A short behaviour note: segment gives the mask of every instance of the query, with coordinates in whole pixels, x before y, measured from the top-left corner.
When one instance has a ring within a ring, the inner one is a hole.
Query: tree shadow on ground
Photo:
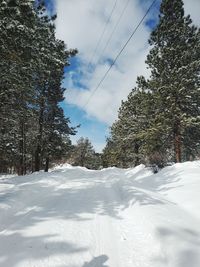
[[[49,257],[68,254],[76,254],[89,249],[78,244],[74,244],[60,240],[59,241],[51,240],[55,237],[50,228],[47,236],[43,233],[28,235],[23,232],[32,228],[52,219],[63,220],[66,222],[74,222],[92,220],[94,219],[95,214],[105,215],[119,220],[122,219],[119,214],[121,210],[125,209],[132,205],[166,205],[165,201],[157,195],[140,188],[138,181],[134,181],[134,177],[127,178],[124,170],[113,169],[108,171],[87,171],[80,169],[71,169],[53,172],[51,174],[39,173],[24,177],[16,177],[9,179],[9,183],[13,184],[15,188],[8,188],[8,190],[1,194],[1,199],[4,204],[9,204],[6,209],[0,206],[0,211],[2,215],[0,219],[1,230],[0,235],[0,266],[7,267],[15,267],[21,262],[31,259],[40,259],[47,262],[47,267]],[[94,266],[95,260],[101,264],[100,267],[104,266],[105,255],[92,259],[94,261],[85,266]],[[167,187],[174,182],[172,177],[168,177],[162,183]],[[156,191],[160,191],[161,182],[157,181],[153,183],[152,188]],[[145,177],[142,182],[144,186],[147,182]]]
[[[70,255],[77,254],[81,252],[87,251],[89,249],[86,247],[80,247],[77,245],[69,242],[61,241],[53,241],[57,236],[52,234],[46,235],[42,235],[42,234],[34,236],[34,234],[27,236],[19,232],[14,231],[10,231],[0,235],[1,242],[0,247],[0,266],[9,267],[18,266],[19,263],[27,260],[32,267],[31,261],[43,261],[43,265],[39,266],[53,266],[49,259],[58,256],[58,260],[61,255]]]
[[[100,255],[102,256],[95,257],[89,262],[83,263],[85,264],[81,267],[110,267],[107,265],[105,265],[108,260],[109,259],[107,255]]]
[[[158,263],[158,266],[189,267],[200,267],[200,233],[196,231],[186,228],[178,228],[174,227],[174,229],[170,229],[166,227],[161,227],[157,229],[157,236],[161,242],[162,245],[163,255],[153,259],[154,263]]]
[[[141,170],[137,173],[131,176],[131,174],[127,173],[128,177],[132,179],[132,183],[138,188],[146,189],[151,191],[160,193],[161,192],[163,193],[175,188],[181,187],[181,185],[176,184],[181,180],[181,176],[185,173],[184,172],[180,170],[181,171],[174,170],[173,172],[173,166],[169,167],[167,167],[162,170],[156,174],[148,175],[141,177],[140,176],[144,171],[145,170]],[[151,170],[148,168],[146,168],[148,174],[148,169]]]

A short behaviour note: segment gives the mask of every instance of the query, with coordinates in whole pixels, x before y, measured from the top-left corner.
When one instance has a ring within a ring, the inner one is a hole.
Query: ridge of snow
[[[82,167],[73,167],[68,164],[56,167],[49,173],[40,172],[21,177],[2,178],[0,184],[0,266],[7,267],[134,267],[200,267],[200,257],[200,161],[177,164],[165,168],[156,174],[152,174],[151,170],[142,165],[128,169],[109,168],[98,171],[92,171]]]

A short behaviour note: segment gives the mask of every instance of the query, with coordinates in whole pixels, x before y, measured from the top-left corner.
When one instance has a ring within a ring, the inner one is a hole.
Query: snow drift
[[[0,266],[5,267],[153,267],[200,267],[200,161],[178,164],[166,168],[157,174],[153,174],[150,170],[141,165],[133,169],[124,170],[115,168],[104,169],[100,171],[93,171],[78,167],[73,167],[66,165],[57,168],[50,173],[37,173],[22,177],[4,178],[0,180]]]

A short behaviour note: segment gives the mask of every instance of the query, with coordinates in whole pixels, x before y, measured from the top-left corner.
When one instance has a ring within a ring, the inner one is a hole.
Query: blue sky
[[[87,137],[91,140],[92,144],[95,144],[95,148],[98,152],[102,150],[102,144],[104,144],[107,136],[109,135],[109,125],[106,123],[100,121],[92,116],[88,116],[86,112],[77,106],[76,105],[63,102],[61,105],[64,111],[66,117],[70,118],[71,123],[73,126],[80,125],[77,132],[76,136],[72,136],[71,138],[74,143],[81,137]],[[70,66],[66,67],[65,70],[66,77],[71,70],[75,74],[73,75],[74,85],[78,88],[83,89],[81,88],[87,89],[80,81],[83,74],[78,71],[78,67],[80,63],[79,60],[79,56],[70,59]],[[46,6],[51,14],[56,13],[56,6],[55,8],[56,2],[53,0],[46,0]],[[68,87],[64,79],[63,84],[66,89]]]
[[[105,123],[100,121],[93,116],[88,116],[87,114],[82,108],[70,103],[63,102],[62,105],[65,115],[70,118],[71,123],[73,126],[80,125],[77,132],[76,136],[72,136],[71,138],[74,144],[80,137],[88,137],[92,143],[93,144],[95,144],[95,150],[99,152],[102,150],[102,144],[104,144],[107,136],[109,135],[109,125]],[[81,90],[86,90],[85,85],[80,83],[81,78],[84,74],[77,70],[80,63],[79,60],[78,56],[73,58],[70,61],[70,66],[66,67],[65,71],[66,79],[63,83],[64,87],[68,89],[67,77],[69,72],[73,71],[73,76],[74,86],[75,86]]]
[[[146,69],[145,60],[149,50],[148,39],[152,29],[156,24],[158,18],[159,0],[152,10],[144,23],[140,28],[102,85],[86,105],[88,99],[110,64],[142,17],[152,1],[150,0],[129,0],[126,10],[106,49],[104,49],[107,42],[126,4],[126,0],[45,0],[50,12],[56,11],[58,17],[56,23],[57,38],[64,40],[69,48],[78,48],[79,52],[77,56],[71,60],[71,66],[66,68],[63,84],[67,90],[65,95],[67,99],[62,104],[66,116],[70,118],[73,126],[81,124],[77,135],[71,139],[74,143],[81,136],[89,138],[97,151],[100,152],[105,145],[106,137],[109,133],[109,128],[116,119],[118,110],[122,100],[124,100],[135,85],[135,82],[138,75],[143,75],[148,76],[150,72]],[[195,10],[200,4],[200,0],[185,0],[186,7],[191,14],[192,12],[196,20],[198,16]],[[116,6],[113,15],[107,26],[105,33],[95,54],[93,53],[100,35],[103,29],[115,2],[116,1]],[[190,8],[192,4],[195,6],[194,10]]]

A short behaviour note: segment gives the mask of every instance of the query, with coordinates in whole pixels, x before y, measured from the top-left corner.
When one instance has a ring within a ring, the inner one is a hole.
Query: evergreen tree
[[[121,155],[121,151],[120,151],[118,143],[113,140],[111,135],[111,137],[107,138],[107,142],[105,148],[103,149],[102,160],[102,164],[104,168],[111,167],[121,167],[122,163],[119,159],[120,155]]]
[[[119,110],[118,119],[113,125],[111,129],[111,133],[113,141],[117,144],[117,149],[119,154],[118,161],[121,167],[125,167],[134,166],[139,164],[142,157],[142,149],[144,145],[145,141],[143,142],[140,140],[144,139],[144,135],[148,126],[150,119],[151,114],[152,106],[154,102],[150,93],[146,91],[146,87],[144,81],[144,77],[139,77],[137,81],[137,87],[132,90],[128,97],[127,101],[122,102],[122,104]]]
[[[188,136],[192,128],[199,132],[200,121],[199,118],[200,91],[198,90],[199,86],[200,58],[200,30],[193,26],[190,16],[184,17],[183,0],[163,0],[160,9],[160,21],[156,28],[152,33],[150,39],[150,43],[153,47],[150,52],[146,61],[151,70],[151,77],[149,81],[149,86],[156,98],[157,107],[155,111],[156,118],[153,127],[158,129],[158,125],[162,125],[170,136],[170,140],[174,147],[175,161],[180,162],[182,158],[182,153],[183,149],[192,146],[191,149],[195,146],[190,142],[186,142],[186,139],[195,139],[194,135]]]
[[[33,90],[32,75],[32,65],[31,58],[34,53],[36,43],[33,34],[33,26],[35,22],[36,16],[35,12],[32,6],[32,1],[19,1],[12,0],[8,1],[0,1],[0,18],[1,22],[0,27],[0,44],[1,48],[0,52],[1,56],[0,68],[1,72],[0,99],[1,103],[0,112],[0,119],[1,129],[0,136],[1,142],[0,153],[7,162],[10,167],[14,165],[18,170],[19,173],[23,174],[25,156],[25,131],[26,127],[25,122],[28,118],[32,117],[31,109],[28,109],[32,103]]]
[[[72,151],[70,162],[75,166],[80,166],[85,167],[90,169],[94,168],[94,162],[96,159],[95,151],[91,143],[88,138],[81,138],[76,142],[78,143],[74,146],[73,153]]]
[[[27,0],[23,1],[17,0],[7,0],[5,1],[0,1],[0,54],[1,58],[0,67],[0,99],[1,103],[0,110],[0,171],[6,171],[12,167],[20,174],[25,174],[27,169],[34,171],[40,169],[44,164],[44,158],[46,158],[47,163],[54,153],[59,147],[63,147],[69,138],[69,134],[75,134],[75,129],[69,127],[69,119],[65,118],[60,103],[64,98],[64,89],[60,86],[64,75],[64,67],[69,65],[69,58],[77,53],[77,50],[67,50],[63,42],[56,39],[54,21],[56,16],[48,17],[43,1],[37,1]],[[48,164],[46,164],[46,170],[48,170]]]
[[[168,161],[174,160],[178,162],[198,156],[200,143],[200,92],[199,88],[200,76],[200,30],[196,27],[192,25],[192,21],[189,16],[184,16],[183,0],[163,0],[160,9],[159,23],[153,31],[149,41],[152,47],[146,61],[151,71],[151,77],[147,80],[143,77],[138,77],[137,86],[129,95],[127,101],[123,102],[119,111],[118,119],[111,128],[111,137],[104,151],[104,158],[111,154],[112,161],[108,164],[113,164],[124,167],[138,164],[143,162],[150,163],[155,163],[162,166]]]
[[[138,78],[137,83],[137,87],[135,87],[129,95],[127,100],[122,102],[122,104],[119,110],[118,119],[111,127],[111,140],[108,141],[106,149],[104,151],[104,159],[106,154],[110,151],[112,160],[112,166],[125,167],[130,167],[135,166],[141,163],[156,163],[158,155],[159,154],[160,159],[164,160],[163,156],[164,150],[162,134],[164,135],[161,127],[157,129],[153,129],[152,125],[154,121],[154,111],[156,107],[156,103],[153,95],[150,90],[147,89],[148,84],[142,76]],[[108,160],[108,155],[106,157]]]

